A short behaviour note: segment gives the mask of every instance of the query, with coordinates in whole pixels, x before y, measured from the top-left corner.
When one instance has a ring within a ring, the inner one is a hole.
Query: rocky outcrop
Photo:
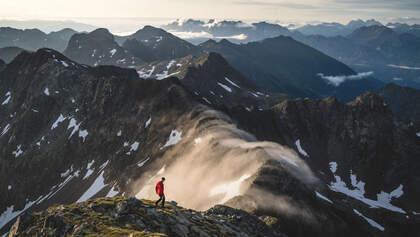
[[[223,206],[217,206],[207,211],[199,212],[183,208],[174,203],[167,203],[164,208],[156,207],[152,201],[140,200],[133,198],[128,199],[120,197],[90,200],[82,203],[67,205],[63,205],[52,207],[42,212],[20,216],[9,233],[9,237],[42,235],[65,236],[95,235],[102,236],[172,236],[176,237],[201,236],[286,236],[272,230],[264,221],[243,211]]]

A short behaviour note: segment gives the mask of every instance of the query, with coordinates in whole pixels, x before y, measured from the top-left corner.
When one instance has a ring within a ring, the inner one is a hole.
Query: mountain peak
[[[10,64],[15,64],[22,65],[28,63],[32,65],[41,65],[49,61],[50,60],[59,60],[64,61],[69,59],[59,52],[55,50],[46,48],[42,48],[34,52],[23,51],[18,55],[16,57]]]
[[[105,38],[110,40],[114,40],[114,36],[110,33],[108,29],[103,28],[99,28],[89,33],[90,36],[97,38]]]
[[[141,29],[137,31],[134,35],[141,34],[141,33],[152,34],[156,36],[160,36],[167,35],[168,33],[162,29],[158,28],[148,25],[146,25]]]
[[[377,94],[371,91],[368,91],[358,97],[353,101],[349,103],[349,105],[356,106],[367,106],[370,108],[368,109],[373,109],[377,108],[378,109],[382,109],[386,108],[385,105],[385,104],[381,97]]]

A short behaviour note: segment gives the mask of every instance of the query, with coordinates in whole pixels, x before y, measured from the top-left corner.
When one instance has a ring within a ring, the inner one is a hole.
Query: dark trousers
[[[163,196],[160,196],[160,199],[156,201],[155,205],[157,206],[159,203],[160,202],[162,201],[162,207],[164,207],[165,201],[165,195],[161,195]]]

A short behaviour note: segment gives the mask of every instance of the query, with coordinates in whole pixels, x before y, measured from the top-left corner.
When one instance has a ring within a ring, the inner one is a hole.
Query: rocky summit
[[[114,197],[116,198],[107,198],[93,199],[85,202],[69,205],[62,205],[51,207],[44,211],[20,216],[9,233],[8,237],[21,236],[136,236],[171,236],[175,237],[200,236],[286,236],[275,231],[269,226],[277,219],[271,218],[260,219],[243,211],[223,206],[216,206],[206,211],[201,212],[183,208],[172,202],[166,204],[164,208],[155,206],[154,202],[132,198]]]

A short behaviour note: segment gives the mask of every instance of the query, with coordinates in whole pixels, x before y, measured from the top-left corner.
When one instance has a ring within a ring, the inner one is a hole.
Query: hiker
[[[163,176],[161,180],[162,181],[159,181],[156,185],[156,189],[155,187],[157,195],[160,197],[159,200],[156,201],[155,205],[158,206],[159,202],[162,201],[162,207],[164,207],[165,202],[164,185],[165,178]]]

